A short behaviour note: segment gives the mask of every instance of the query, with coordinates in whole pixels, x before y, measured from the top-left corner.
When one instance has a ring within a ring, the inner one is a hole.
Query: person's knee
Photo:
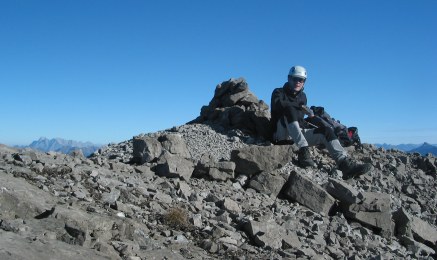
[[[316,129],[315,128],[314,133],[316,133],[321,134],[325,136],[326,140],[329,142],[338,138],[337,137],[335,134],[333,129],[329,127],[320,127]]]

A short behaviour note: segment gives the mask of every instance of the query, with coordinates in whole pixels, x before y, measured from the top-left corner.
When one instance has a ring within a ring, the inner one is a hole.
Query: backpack
[[[361,143],[360,138],[358,134],[358,128],[356,127],[348,127],[348,135],[349,137],[352,141],[354,145],[357,144],[355,145],[361,146]]]
[[[349,128],[342,124],[337,120],[333,118],[325,111],[324,107],[311,106],[310,108],[314,113],[314,117],[310,117],[306,119],[309,123],[316,127],[329,127],[333,129],[340,142],[342,146],[347,147],[353,145],[361,145],[361,142],[358,133],[357,127],[349,127]]]

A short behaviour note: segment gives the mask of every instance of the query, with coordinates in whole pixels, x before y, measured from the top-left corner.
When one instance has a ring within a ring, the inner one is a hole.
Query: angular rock
[[[216,253],[219,249],[218,244],[213,241],[209,239],[205,239],[201,241],[200,246],[202,248],[211,253]]]
[[[180,134],[167,134],[162,136],[158,139],[161,143],[162,147],[163,148],[172,154],[177,155],[181,157],[189,159],[191,156],[186,144],[184,140]]]
[[[30,239],[11,232],[0,231],[0,259],[8,260],[23,259],[61,259],[65,260],[82,259],[117,259],[117,255],[110,255],[91,249],[80,246],[76,246],[56,240]]]
[[[406,236],[414,239],[419,242],[423,243],[427,245],[437,251],[437,229],[433,227],[428,223],[424,221],[419,218],[409,215],[402,207],[396,212],[394,213],[393,217],[395,221],[396,225],[396,235],[400,237],[401,236]]]
[[[23,179],[14,177],[1,171],[0,172],[0,211],[2,215],[2,219],[13,219],[17,217],[24,218],[32,218],[52,208],[57,202],[51,195],[29,184]]]
[[[232,213],[237,214],[242,212],[242,210],[239,204],[231,199],[227,198],[224,198],[223,200],[219,202],[219,205],[224,209]]]
[[[297,249],[302,247],[302,243],[300,241],[296,232],[295,231],[287,230],[283,236],[282,237],[282,249],[295,248]]]
[[[309,208],[315,212],[324,214],[328,215],[331,209],[332,209],[336,202],[334,198],[320,186],[303,175],[293,170],[290,174],[290,176],[286,185],[284,188],[284,195],[288,198],[301,204]]]
[[[283,231],[282,227],[278,225],[274,222],[260,222],[252,220],[247,222],[244,228],[246,233],[253,241],[256,245],[264,248],[277,249],[282,248],[282,236]]]
[[[149,137],[134,137],[133,140],[133,158],[132,160],[137,163],[142,164],[147,162],[151,162],[155,160],[160,156],[162,152],[162,148],[161,144],[157,139]]]
[[[252,188],[261,193],[266,194],[273,198],[276,198],[280,192],[285,183],[286,183],[287,179],[281,174],[279,169],[271,171],[264,171],[254,177],[249,181],[248,186],[250,188]]]
[[[200,157],[200,158],[197,163],[194,170],[193,175],[193,177],[200,178],[206,178],[209,174],[209,169],[215,164],[216,160],[212,155],[205,153]]]
[[[269,123],[270,119],[270,113],[268,105],[264,101],[260,100],[249,90],[247,82],[242,78],[237,79],[232,79],[223,82],[217,86],[213,97],[208,106],[203,106],[199,117],[190,123],[201,123],[208,122],[220,125],[227,129],[239,129],[246,133],[255,136],[259,136],[269,140],[271,136]]]
[[[394,233],[394,226],[390,209],[390,201],[391,203],[390,195],[386,194],[370,192],[362,193],[363,197],[362,202],[358,203],[351,204],[347,206],[343,206],[342,209],[346,217],[358,221],[364,225],[369,227],[375,230],[383,236],[389,239]]]
[[[177,186],[178,190],[178,192],[177,192],[179,196],[183,197],[183,198],[188,200],[192,193],[190,186],[185,182],[181,182],[183,181],[179,182],[178,182]]]
[[[230,212],[234,211],[235,212],[232,208],[228,209],[225,210],[228,210],[228,211],[223,210],[217,213],[217,214],[213,219],[218,221],[219,222],[227,224],[230,224],[232,220],[230,217],[230,214],[227,212],[229,211]],[[224,208],[223,204],[222,207]]]
[[[262,146],[252,145],[245,148],[231,151],[231,161],[235,162],[236,166],[235,171],[237,173],[246,175],[250,177],[263,171],[271,171],[282,167],[286,164],[292,160],[293,151],[293,147],[289,145],[282,145]]]
[[[353,188],[353,187],[346,183],[333,178],[329,178],[329,182],[326,188],[326,191],[331,195],[338,200],[343,203],[349,204],[356,203],[360,202],[362,197],[359,192],[359,191]]]
[[[367,212],[368,211],[388,212],[390,211],[391,199],[390,195],[388,194],[376,192],[363,192],[358,196],[360,197],[362,201],[360,204],[361,207],[365,207]]]
[[[190,218],[189,220],[191,224],[194,224],[192,225],[199,228],[202,227],[202,215],[200,214],[193,214]]]
[[[156,174],[162,177],[177,178],[182,178],[188,181],[193,173],[194,167],[193,163],[189,160],[184,158],[177,155],[174,155],[166,151],[160,157],[156,167]]]
[[[84,246],[85,240],[89,240],[89,236],[87,234],[87,230],[82,230],[80,226],[72,225],[70,224],[72,223],[66,223],[64,228],[65,228],[66,233],[61,237],[61,240],[65,242],[70,244]]]
[[[115,189],[108,193],[103,193],[102,196],[102,201],[104,204],[115,205],[116,201],[119,199],[120,195],[120,190],[116,189]]]
[[[111,170],[118,172],[128,172],[132,169],[133,172],[133,168],[131,166],[124,163],[116,162],[110,162],[109,165]]]
[[[390,238],[393,234],[394,225],[392,221],[390,212],[372,212],[360,211],[356,211],[351,207],[346,214],[347,217],[358,221],[369,227],[376,229],[376,231],[386,238]]]
[[[14,159],[18,161],[22,162],[26,165],[30,165],[34,159],[35,160],[36,160],[36,156],[35,153],[29,153],[25,154],[14,154]]]
[[[435,164],[435,158],[431,157],[427,157],[421,156],[415,160],[419,168],[420,169],[429,174],[431,174],[435,175],[437,171],[437,168]]]
[[[171,204],[173,201],[172,197],[168,194],[164,193],[160,191],[157,191],[153,198],[155,201],[160,202],[166,204]]]
[[[209,177],[214,180],[223,181],[234,178],[234,174],[235,168],[236,166],[234,162],[226,161],[219,161],[221,162],[217,162],[210,166],[208,173]]]
[[[435,254],[435,250],[429,247],[424,244],[417,242],[412,238],[404,235],[399,238],[402,245],[404,245],[408,250],[412,252],[418,257],[422,257],[431,255]]]
[[[230,161],[216,161],[215,158],[208,154],[204,154],[198,162],[193,173],[193,176],[201,178],[209,178],[214,180],[223,181],[234,178],[235,163]]]

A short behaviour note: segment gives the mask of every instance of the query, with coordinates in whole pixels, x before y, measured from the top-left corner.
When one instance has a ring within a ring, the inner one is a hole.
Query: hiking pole
[[[310,122],[308,119],[314,118],[315,116],[313,110],[309,108],[305,105],[302,105],[302,109],[304,113],[308,116],[307,120],[304,120],[310,125],[310,126],[314,128],[318,128],[318,126]]]
[[[309,108],[305,105],[302,105],[302,109],[305,114],[309,117],[313,117],[314,116],[314,112]]]

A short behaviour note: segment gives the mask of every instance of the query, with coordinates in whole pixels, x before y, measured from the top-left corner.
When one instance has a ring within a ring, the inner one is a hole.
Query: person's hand
[[[302,109],[305,114],[309,117],[314,117],[314,112],[309,108],[305,105],[302,105]]]

